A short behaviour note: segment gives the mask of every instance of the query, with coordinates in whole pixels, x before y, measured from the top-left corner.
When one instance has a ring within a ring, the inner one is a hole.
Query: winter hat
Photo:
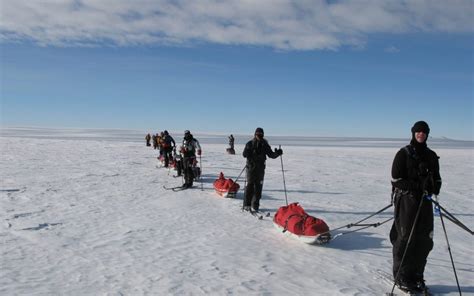
[[[430,130],[429,126],[428,125],[425,121],[419,121],[415,123],[411,129],[412,134],[414,135],[414,133],[419,132],[423,132],[427,135],[429,134]]]
[[[257,128],[256,128],[255,132],[255,136],[257,134],[261,134],[263,136],[264,135],[264,131],[263,128],[259,127]]]

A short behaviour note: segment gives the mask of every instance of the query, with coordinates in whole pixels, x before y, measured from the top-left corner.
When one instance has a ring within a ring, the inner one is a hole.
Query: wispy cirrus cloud
[[[399,48],[392,45],[393,46],[386,47],[384,51],[388,53],[396,53],[400,52],[400,49]]]
[[[364,47],[368,35],[375,33],[439,32],[473,32],[473,5],[471,0],[424,0],[412,1],[390,0],[386,1],[368,0],[327,1],[321,0],[307,1],[279,0],[199,0],[195,1],[173,0],[139,0],[135,1],[121,0],[50,0],[40,1],[18,0],[13,1],[1,0],[0,37],[1,41],[29,40],[41,45],[66,46],[101,46],[105,45],[122,46],[149,45],[188,45],[197,42],[205,42],[223,44],[266,46],[282,50],[303,50],[336,49],[342,46]]]

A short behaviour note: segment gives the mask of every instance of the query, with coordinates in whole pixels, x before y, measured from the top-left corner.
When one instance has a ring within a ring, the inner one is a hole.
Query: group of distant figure
[[[159,149],[159,155],[164,158],[164,166],[167,167],[169,166],[169,162],[171,157],[171,153],[176,146],[176,144],[174,140],[169,134],[167,130],[166,130],[159,133],[153,135],[147,134],[145,138],[146,140],[146,146],[151,146],[150,141],[151,140],[153,144],[153,148],[155,149]]]
[[[182,171],[184,177],[183,188],[189,188],[193,186],[193,181],[200,177],[201,171],[197,164],[196,155],[201,157],[202,151],[198,140],[193,137],[189,130],[185,130],[183,141],[181,147],[177,150],[176,143],[166,130],[158,134],[152,136],[148,133],[145,138],[147,147],[151,145],[152,140],[154,149],[159,149],[160,153],[159,159],[164,163],[164,167],[170,167],[170,162],[177,171],[177,175],[180,176]],[[283,149],[278,149],[272,150],[266,139],[264,139],[264,133],[263,129],[259,127],[255,131],[253,139],[246,144],[242,155],[247,159],[245,168],[247,169],[247,185],[245,189],[245,196],[243,206],[243,211],[258,211],[262,194],[264,176],[267,156],[274,159],[283,154]],[[228,138],[229,147],[225,150],[230,154],[235,154],[235,137],[231,134]]]
[[[193,186],[194,180],[200,178],[201,173],[200,169],[197,165],[196,155],[200,156],[202,152],[199,141],[187,130],[185,130],[182,144],[177,151],[175,139],[165,130],[163,131],[152,135],[149,133],[145,136],[146,144],[149,147],[153,145],[153,149],[159,149],[159,154],[158,159],[163,162],[165,168],[168,168],[171,164],[177,171],[177,176],[181,176],[183,174],[184,179],[183,188],[189,188]],[[232,134],[228,137],[229,141],[229,148],[226,149],[229,154],[235,154],[234,143],[234,138]]]
[[[197,160],[196,156],[201,156],[202,152],[201,147],[198,140],[194,138],[190,131],[186,130],[184,133],[182,144],[177,151],[176,143],[172,136],[166,130],[152,136],[148,133],[145,138],[146,142],[146,146],[151,146],[150,140],[153,142],[153,148],[159,150],[159,154],[158,159],[163,162],[165,168],[169,167],[171,162],[177,171],[177,175],[179,176],[183,175],[184,181],[182,188],[191,188],[195,179],[200,178],[201,173],[200,169],[197,165]]]

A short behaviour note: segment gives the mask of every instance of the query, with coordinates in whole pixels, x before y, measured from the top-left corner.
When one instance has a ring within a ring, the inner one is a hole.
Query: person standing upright
[[[146,142],[146,146],[151,146],[150,143],[151,137],[149,133],[148,133],[145,138]]]
[[[229,154],[233,155],[235,154],[234,143],[234,138],[232,134],[228,137],[229,141],[229,146],[226,150]]]
[[[189,188],[193,186],[193,182],[195,177],[193,170],[193,168],[197,162],[196,158],[196,154],[200,156],[202,152],[201,147],[198,140],[193,137],[189,130],[185,130],[183,142],[180,150],[182,154],[183,158],[183,171],[185,184],[184,182],[183,187],[185,188]]]
[[[152,136],[153,148],[156,150],[158,147],[157,135],[158,136],[157,134],[153,134]]]
[[[395,156],[391,169],[392,179],[392,195],[394,206],[394,221],[390,233],[390,239],[393,246],[393,274],[397,285],[400,289],[416,293],[427,291],[424,279],[424,272],[428,255],[433,247],[433,210],[432,203],[425,196],[439,194],[442,182],[439,170],[439,158],[435,152],[428,148],[427,141],[430,129],[427,123],[423,121],[417,121],[411,129],[412,136],[410,144],[399,150]],[[408,241],[413,226],[414,228],[413,237]],[[419,208],[419,217],[415,220]],[[401,261],[406,249],[406,256]]]
[[[235,141],[233,136],[232,134],[228,137],[229,141],[229,148],[233,150],[234,150],[234,141]]]
[[[163,143],[164,162],[164,166],[167,167],[169,166],[169,160],[172,156],[172,153],[173,149],[176,145],[176,144],[174,140],[169,134],[167,130],[166,130],[162,133],[164,134]]]
[[[243,205],[243,210],[248,211],[258,211],[262,194],[263,184],[265,172],[266,160],[267,156],[274,159],[283,154],[282,149],[275,149],[273,152],[267,141],[264,137],[264,132],[262,128],[258,127],[255,131],[254,138],[247,143],[243,152],[243,157],[247,159],[246,163],[247,169],[247,185],[245,189],[245,193]]]

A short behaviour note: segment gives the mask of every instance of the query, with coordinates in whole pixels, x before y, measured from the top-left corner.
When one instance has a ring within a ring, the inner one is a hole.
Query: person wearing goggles
[[[424,293],[427,289],[424,279],[424,272],[428,255],[433,247],[433,228],[434,220],[432,204],[426,197],[433,194],[438,196],[441,186],[441,178],[439,170],[439,158],[435,152],[428,148],[427,141],[430,131],[428,124],[424,121],[417,121],[411,129],[412,137],[409,145],[405,146],[397,152],[392,165],[392,196],[394,207],[394,221],[390,233],[390,239],[393,246],[393,275],[397,286],[403,290],[415,293]],[[412,228],[414,231],[409,241]]]

